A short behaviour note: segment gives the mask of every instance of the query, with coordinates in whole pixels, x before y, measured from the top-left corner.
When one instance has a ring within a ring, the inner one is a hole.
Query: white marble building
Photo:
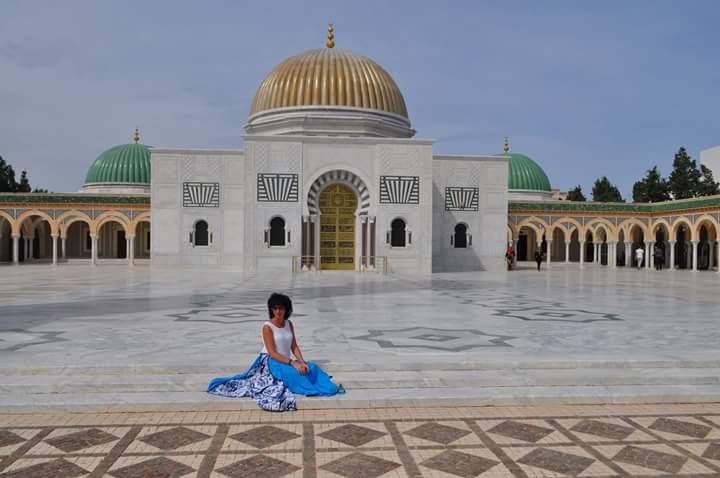
[[[392,272],[426,275],[434,271],[475,270],[502,270],[508,208],[508,156],[433,156],[431,140],[415,138],[401,91],[387,72],[370,59],[335,47],[330,30],[327,48],[304,52],[279,64],[259,86],[245,131],[244,151],[151,148],[151,211],[153,226],[151,254],[153,263],[224,265],[236,267],[249,273],[270,269],[289,270],[338,269],[359,270],[384,268]]]

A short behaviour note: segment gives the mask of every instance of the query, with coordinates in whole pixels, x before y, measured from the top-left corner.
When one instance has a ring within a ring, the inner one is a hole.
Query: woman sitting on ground
[[[341,385],[333,384],[330,376],[314,363],[305,361],[296,340],[294,326],[289,318],[292,313],[292,303],[289,297],[283,294],[273,293],[268,300],[269,321],[262,324],[262,335],[264,346],[260,354],[246,372],[232,377],[222,377],[212,380],[208,387],[208,393],[228,397],[252,397],[262,409],[269,411],[281,411],[296,410],[296,399],[294,394],[310,396],[331,396],[345,392]]]

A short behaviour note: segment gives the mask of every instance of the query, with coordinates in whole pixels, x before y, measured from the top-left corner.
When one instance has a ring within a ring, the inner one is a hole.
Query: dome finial
[[[133,136],[133,140],[135,144],[138,144],[140,140],[140,137],[139,128],[136,127],[134,130]]]
[[[334,37],[334,28],[332,23],[331,22],[328,26],[327,40],[326,44],[327,48],[331,49],[335,46]]]
[[[508,153],[509,151],[510,150],[508,137],[505,137],[504,140],[504,147],[503,149],[505,153]]]

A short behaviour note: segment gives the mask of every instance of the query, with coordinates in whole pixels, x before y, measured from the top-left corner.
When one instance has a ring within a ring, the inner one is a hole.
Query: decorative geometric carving
[[[52,461],[40,463],[27,467],[13,470],[2,474],[3,477],[12,478],[30,478],[51,477],[74,478],[87,475],[88,471],[71,462],[61,458]]]
[[[266,455],[256,455],[251,457],[237,462],[217,470],[221,474],[232,478],[253,477],[260,477],[277,478],[285,476],[301,469],[301,468],[293,464],[282,461]]]
[[[318,202],[319,192],[323,189],[325,185],[337,182],[351,185],[354,190],[359,194],[359,210],[358,215],[366,215],[370,204],[370,194],[368,189],[363,180],[352,172],[341,170],[333,170],[325,173],[318,177],[313,183],[308,192],[308,196],[307,201],[309,214],[314,215],[318,213],[319,209]]]
[[[257,202],[298,202],[298,174],[273,174],[259,173],[257,176]]]
[[[551,471],[555,473],[577,476],[590,466],[595,460],[587,457],[566,453],[551,449],[545,448],[537,448],[517,461],[519,463]]]
[[[164,450],[172,450],[208,439],[210,436],[194,430],[179,426],[158,432],[139,438],[139,440],[152,446]]]
[[[355,452],[320,467],[321,469],[343,476],[350,478],[376,478],[389,472],[401,466],[400,464],[387,460],[373,456]]]
[[[67,453],[76,452],[83,449],[103,444],[109,443],[119,439],[115,436],[96,428],[84,430],[54,438],[45,440],[50,445]]]
[[[478,211],[479,188],[461,187],[446,187],[445,196],[445,205],[446,211]]]
[[[219,207],[220,187],[218,183],[185,182],[183,185],[183,207]]]
[[[252,446],[259,449],[270,447],[300,437],[300,435],[290,431],[273,426],[266,425],[251,429],[232,435],[230,438]]]
[[[419,204],[419,176],[380,176],[380,203],[387,204]]]
[[[474,477],[479,476],[500,463],[500,462],[477,456],[453,450],[447,450],[421,463],[423,466],[460,477]]]
[[[469,431],[433,422],[427,422],[404,433],[406,434],[415,437],[447,445],[469,434]]]
[[[385,435],[385,433],[372,429],[353,424],[346,424],[319,434],[319,436],[330,440],[339,442],[349,446],[356,447],[364,445]]]
[[[157,457],[133,465],[110,471],[109,474],[116,478],[154,477],[180,478],[196,470],[186,465],[164,457]]]
[[[553,430],[548,428],[538,426],[531,424],[511,420],[507,420],[495,426],[489,430],[489,432],[515,439],[534,443],[554,432]]]

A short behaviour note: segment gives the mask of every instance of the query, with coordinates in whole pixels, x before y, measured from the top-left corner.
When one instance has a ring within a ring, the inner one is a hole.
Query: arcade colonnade
[[[84,261],[94,265],[99,262],[115,262],[133,265],[137,261],[150,260],[150,218],[149,197],[145,195],[114,195],[90,196],[82,194],[17,194],[0,196],[0,262],[17,264],[21,263],[48,262],[55,264],[72,261]]]
[[[510,202],[507,238],[514,246],[518,260],[532,261],[538,248],[543,252],[543,259],[549,266],[554,262],[575,262],[581,265],[592,264],[614,267],[637,267],[636,252],[639,247],[643,252],[640,267],[652,268],[657,265],[664,269],[717,270],[720,256],[720,196],[652,204],[619,204],[556,202]],[[663,262],[656,265],[656,259]]]

